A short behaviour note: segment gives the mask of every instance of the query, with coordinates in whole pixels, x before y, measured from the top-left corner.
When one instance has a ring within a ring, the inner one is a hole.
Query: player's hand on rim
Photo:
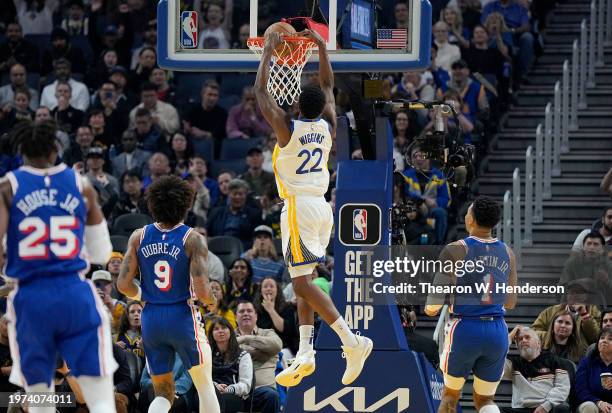
[[[300,37],[304,37],[308,38],[312,40],[316,43],[319,48],[325,47],[326,43],[324,39],[322,38],[320,34],[315,31],[308,29],[303,30],[303,31],[296,33],[296,36]]]
[[[280,33],[271,31],[273,32],[267,32],[265,39],[265,48],[269,48],[273,50],[283,41]]]

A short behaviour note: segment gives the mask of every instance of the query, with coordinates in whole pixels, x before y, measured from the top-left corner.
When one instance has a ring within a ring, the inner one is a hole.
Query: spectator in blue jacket
[[[447,208],[450,203],[450,191],[447,180],[442,171],[430,165],[430,160],[426,158],[426,154],[420,147],[415,145],[412,149],[410,155],[410,164],[403,172],[405,183],[405,192],[406,196],[416,202],[422,209],[427,211],[427,215],[435,220],[434,226],[435,230],[437,244],[441,244],[445,238],[447,227]]]
[[[253,241],[252,237],[254,229],[258,226],[262,224],[262,213],[260,209],[247,203],[247,194],[249,190],[248,184],[244,181],[240,179],[232,179],[228,185],[228,201],[226,205],[217,207],[211,210],[208,216],[207,227],[208,235],[212,237],[222,235],[235,237],[241,240],[245,250],[251,248]]]
[[[612,328],[608,327],[603,329],[600,334],[596,349],[593,352],[582,359],[577,369],[575,390],[577,399],[579,403],[578,413],[589,413],[612,412]]]

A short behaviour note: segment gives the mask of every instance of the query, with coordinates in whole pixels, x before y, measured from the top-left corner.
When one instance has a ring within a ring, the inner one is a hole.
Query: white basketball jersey
[[[323,119],[316,119],[312,120],[292,120],[292,134],[289,142],[283,149],[276,145],[273,155],[273,166],[280,197],[284,199],[291,196],[299,195],[322,196],[327,192],[329,184],[329,172],[327,166],[329,154],[332,146],[332,140],[329,123]]]

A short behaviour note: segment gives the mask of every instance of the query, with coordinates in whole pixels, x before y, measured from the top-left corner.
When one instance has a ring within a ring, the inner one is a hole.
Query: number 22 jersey
[[[327,166],[329,154],[332,146],[331,127],[326,120],[318,118],[310,120],[303,119],[291,121],[291,138],[288,144],[282,148],[276,145],[273,155],[273,166],[280,198],[285,199],[297,195],[322,196],[326,193],[329,185],[329,172]]]

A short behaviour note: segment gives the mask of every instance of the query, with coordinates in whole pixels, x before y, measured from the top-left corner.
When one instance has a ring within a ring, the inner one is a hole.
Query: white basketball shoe
[[[355,347],[342,346],[343,352],[343,356],[346,360],[347,366],[344,374],[342,378],[342,385],[348,385],[355,381],[360,374],[364,366],[365,362],[369,356],[373,348],[373,344],[372,340],[366,337],[355,335],[358,343]]]
[[[315,370],[315,350],[311,350],[303,353],[298,353],[288,367],[278,374],[275,379],[278,384],[282,386],[289,387],[297,386],[303,378],[312,374]]]

